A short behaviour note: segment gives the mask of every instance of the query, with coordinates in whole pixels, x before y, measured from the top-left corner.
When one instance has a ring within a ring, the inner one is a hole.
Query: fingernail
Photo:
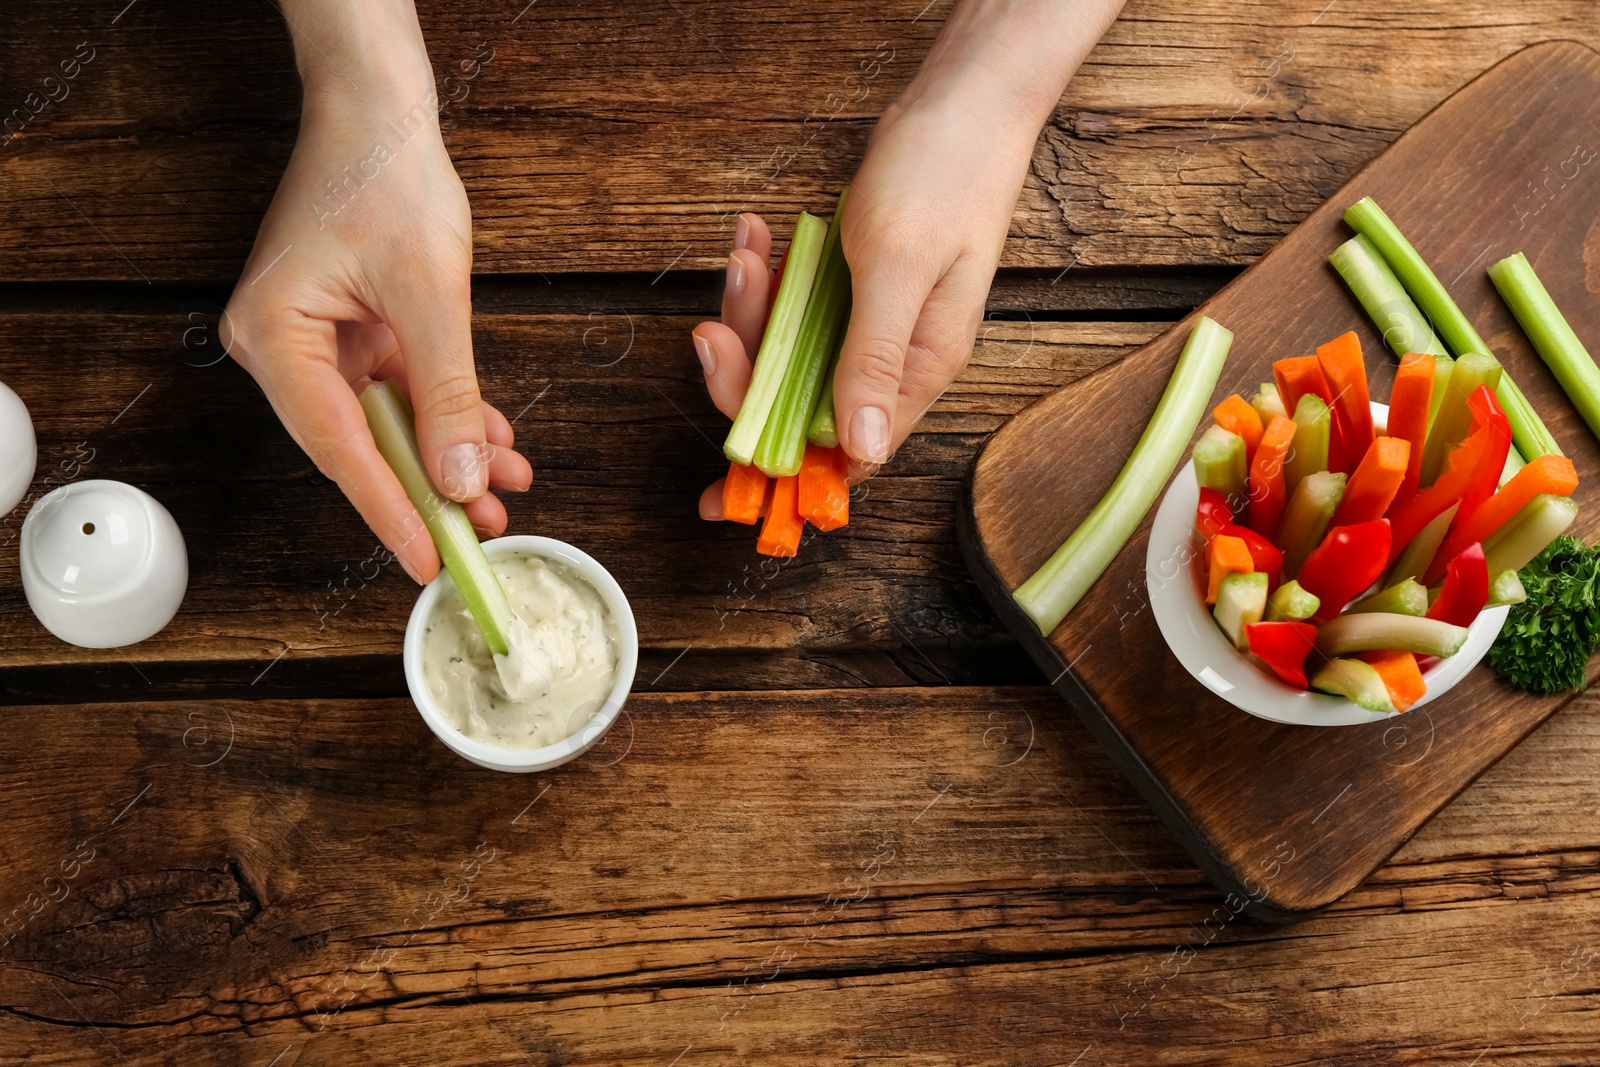
[[[750,225],[746,217],[742,214],[736,218],[733,248],[737,250],[747,247],[750,234]]]
[[[482,495],[487,490],[487,467],[486,446],[464,442],[446,449],[442,459],[442,470],[446,495],[455,500],[470,500]]]
[[[715,374],[717,365],[715,355],[711,346],[707,340],[698,334],[693,334],[693,338],[695,347],[705,375],[708,379]]]
[[[418,574],[404,557],[399,557],[399,561],[405,571],[411,578],[415,582],[420,585],[424,584]]]
[[[728,296],[736,297],[742,293],[745,281],[745,273],[743,265],[737,257],[730,256],[728,263],[725,287]]]
[[[889,451],[889,427],[888,418],[883,408],[873,405],[863,405],[857,409],[852,417],[850,442],[856,451],[856,458],[866,462],[881,463],[887,460]]]

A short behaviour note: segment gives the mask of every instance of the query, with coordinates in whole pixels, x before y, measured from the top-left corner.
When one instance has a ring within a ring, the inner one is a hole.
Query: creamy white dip
[[[493,656],[458,590],[441,596],[425,629],[421,666],[430,691],[449,721],[467,737],[507,749],[531,749],[553,744],[582,729],[603,707],[617,676],[620,640],[617,622],[601,595],[587,579],[559,561],[524,552],[490,561],[516,614],[511,627],[509,655]]]

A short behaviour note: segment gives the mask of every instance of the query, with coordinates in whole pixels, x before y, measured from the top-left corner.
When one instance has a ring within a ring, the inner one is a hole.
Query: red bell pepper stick
[[[1462,499],[1457,514],[1457,526],[1474,512],[1478,506],[1496,491],[1512,442],[1512,435],[1507,417],[1492,392],[1485,386],[1479,386],[1466,400],[1472,416],[1472,433],[1488,432],[1487,442]]]
[[[1203,486],[1199,491],[1199,500],[1196,516],[1196,526],[1207,546],[1216,534],[1233,524],[1233,517],[1224,495],[1215,489]]]
[[[1321,603],[1314,619],[1325,620],[1337,615],[1353,599],[1379,578],[1388,565],[1392,537],[1389,519],[1378,519],[1367,522],[1333,528],[1318,547],[1311,552],[1295,577],[1303,588],[1319,597]]]
[[[1392,528],[1391,533],[1390,564],[1402,550],[1431,521],[1450,507],[1459,503],[1473,477],[1479,460],[1487,446],[1490,430],[1486,428],[1473,433],[1450,454],[1446,471],[1431,485],[1402,504],[1392,507],[1388,517]]]
[[[1489,576],[1485,553],[1480,542],[1475,542],[1450,560],[1444,581],[1439,594],[1427,611],[1428,618],[1463,627],[1469,626],[1484,607],[1489,593]]]
[[[1296,621],[1275,621],[1248,624],[1245,629],[1250,651],[1265,662],[1283,681],[1303,689],[1307,688],[1304,663],[1315,642],[1317,631],[1314,625]]]
[[[1283,565],[1283,554],[1276,546],[1256,531],[1243,526],[1231,525],[1219,531],[1222,535],[1237,537],[1244,542],[1250,554],[1255,571],[1268,574],[1269,592],[1281,585]]]

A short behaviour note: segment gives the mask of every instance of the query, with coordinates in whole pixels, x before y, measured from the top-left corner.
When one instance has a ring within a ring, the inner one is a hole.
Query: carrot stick
[[[1211,539],[1208,557],[1208,585],[1207,604],[1215,604],[1223,578],[1232,573],[1251,573],[1254,569],[1253,558],[1245,541],[1241,537],[1219,534]]]
[[[1377,671],[1385,686],[1397,712],[1403,712],[1426,694],[1426,684],[1423,678],[1415,654],[1405,651],[1384,650],[1359,653],[1359,658],[1372,665]]]
[[[1248,526],[1270,540],[1275,539],[1287,501],[1287,493],[1284,466],[1287,453],[1293,439],[1297,424],[1291,419],[1275,415],[1263,432],[1250,468],[1248,486]]]
[[[849,490],[847,480],[848,465],[842,449],[807,446],[798,477],[798,514],[824,533],[847,525],[849,516]]]
[[[1405,438],[1379,437],[1372,441],[1365,455],[1348,482],[1332,521],[1334,527],[1370,521],[1384,516],[1394,498],[1407,470],[1412,449]]]
[[[1570,496],[1579,482],[1570,458],[1554,454],[1545,454],[1530,462],[1468,515],[1459,514],[1425,574],[1423,584],[1431,585],[1442,579],[1449,562],[1461,551],[1474,543],[1485,540],[1535,497],[1541,495]]]
[[[765,555],[779,557],[796,556],[804,524],[798,512],[798,475],[776,478],[769,511],[758,538],[757,551]]]
[[[1280,396],[1287,412],[1293,413],[1301,396],[1309,393],[1315,395],[1331,408],[1334,402],[1332,392],[1316,355],[1284,358],[1273,362],[1273,372]],[[1327,470],[1348,474],[1349,467],[1345,460],[1337,423],[1331,420]]]
[[[722,517],[726,520],[752,525],[758,521],[766,497],[768,476],[753,465],[744,465],[733,463],[724,482],[722,500]]]
[[[1241,437],[1245,442],[1247,457],[1253,457],[1261,439],[1264,430],[1261,417],[1247,400],[1238,394],[1232,394],[1214,409],[1213,414],[1216,424],[1224,429]]]
[[[1387,431],[1389,438],[1408,440],[1410,447],[1406,470],[1393,502],[1402,503],[1415,495],[1418,489],[1430,407],[1434,385],[1436,357],[1431,354],[1413,353],[1402,357],[1391,392]]]
[[[1345,463],[1352,463],[1365,456],[1373,439],[1373,426],[1366,370],[1359,340],[1353,330],[1317,348],[1317,359],[1332,396],[1335,437],[1339,440]],[[1348,468],[1329,467],[1335,471]]]

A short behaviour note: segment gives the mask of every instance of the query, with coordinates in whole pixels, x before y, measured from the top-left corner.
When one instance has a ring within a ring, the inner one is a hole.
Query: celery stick
[[[1394,650],[1441,657],[1453,656],[1466,640],[1467,628],[1424,617],[1387,613],[1343,614],[1320,625],[1315,645],[1316,651],[1331,657],[1359,651]]]
[[[848,312],[837,334],[816,408],[807,431],[807,439],[810,444],[825,448],[837,447],[839,443],[833,397],[835,376],[839,354],[848,325]]]
[[[1329,660],[1311,676],[1309,683],[1313,689],[1344,697],[1364,710],[1392,714],[1396,711],[1386,685],[1377,669],[1363,660],[1351,658],[1335,658]]]
[[[839,230],[848,190],[841,197],[826,235],[820,262],[805,309],[790,362],[754,455],[755,465],[770,477],[790,476],[800,472],[809,426],[818,402],[836,338],[851,297],[850,275],[842,250]]]
[[[1503,377],[1503,370],[1493,357],[1479,353],[1466,353],[1456,361],[1450,379],[1447,394],[1437,412],[1425,441],[1419,483],[1425,487],[1431,485],[1443,470],[1449,453],[1469,435],[1472,417],[1467,404],[1468,397],[1480,385],[1487,385],[1493,392]]]
[[[1594,433],[1600,436],[1600,369],[1557,307],[1524,255],[1518,252],[1488,268],[1490,277],[1540,357],[1547,364],[1575,407]]]
[[[1327,469],[1331,424],[1331,411],[1319,397],[1309,393],[1299,397],[1294,415],[1296,428],[1284,465],[1285,489],[1292,495],[1304,477]]]
[[[1249,402],[1265,425],[1270,423],[1272,417],[1289,417],[1274,382],[1262,382],[1258,391]]]
[[[1384,340],[1398,358],[1413,353],[1425,353],[1449,359],[1448,351],[1381,255],[1366,237],[1359,233],[1330,254],[1328,259],[1344,280],[1382,334]]]
[[[1457,358],[1469,353],[1493,355],[1421,256],[1376,203],[1367,196],[1344,212],[1345,222],[1371,242],[1433,326],[1435,331]],[[1512,428],[1515,447],[1528,460],[1543,454],[1561,454],[1559,447],[1524,396],[1507,374],[1501,378],[1494,390]]]
[[[1054,630],[1084,595],[1126,543],[1170,479],[1208,406],[1234,335],[1209,317],[1199,316],[1195,323],[1155,412],[1110,490],[1047,562],[1012,594],[1018,603],[1046,635]]]
[[[1222,494],[1231,507],[1244,502],[1247,477],[1246,446],[1243,438],[1217,425],[1207,429],[1193,448],[1192,455],[1197,481],[1201,488],[1211,488]]]
[[[1284,578],[1293,577],[1308,555],[1323,539],[1345,487],[1346,475],[1342,473],[1320,471],[1306,476],[1291,494],[1279,528],[1277,542],[1284,555]]]
[[[1521,570],[1553,540],[1564,532],[1576,518],[1579,506],[1570,498],[1544,494],[1534,498],[1514,515],[1506,524],[1483,542],[1489,573],[1496,575],[1506,570]]]
[[[1459,503],[1451,506],[1430,522],[1402,549],[1386,579],[1386,583],[1395,584],[1418,577],[1426,571],[1448,531],[1450,525],[1459,507]]]
[[[803,211],[797,219],[780,285],[755,362],[746,396],[725,442],[724,453],[731,461],[747,465],[751,463],[788,368],[821,257],[828,226],[813,216]]]
[[[1490,608],[1525,602],[1528,596],[1517,571],[1508,569],[1501,572],[1493,579],[1485,606]]]
[[[1263,572],[1235,573],[1227,574],[1220,584],[1216,603],[1213,609],[1213,617],[1224,633],[1239,651],[1249,651],[1249,645],[1246,630],[1249,625],[1261,621],[1268,602],[1268,575]]]
[[[1417,616],[1425,615],[1429,604],[1428,590],[1413,578],[1408,577],[1347,607],[1346,613],[1365,613],[1378,612]]]
[[[1290,580],[1281,584],[1269,597],[1266,614],[1266,621],[1297,621],[1307,619],[1314,615],[1320,606],[1320,599],[1299,585],[1297,581]]]
[[[462,506],[439,495],[427,473],[415,435],[413,410],[394,381],[373,382],[361,394],[360,401],[376,446],[397,477],[414,507],[419,511],[444,564],[477,623],[492,654],[508,655],[508,630],[513,611]]]

